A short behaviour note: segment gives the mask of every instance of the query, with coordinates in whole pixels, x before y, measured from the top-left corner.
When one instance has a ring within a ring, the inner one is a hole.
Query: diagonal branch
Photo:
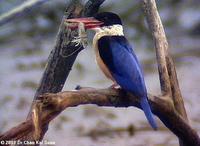
[[[38,88],[35,94],[34,100],[38,99],[38,95],[43,94],[48,92],[51,93],[55,93],[61,91],[68,76],[74,62],[78,54],[83,48],[82,46],[75,46],[75,44],[70,41],[77,35],[77,31],[75,31],[71,32],[70,30],[66,30],[64,22],[64,20],[68,18],[79,17],[81,16],[83,7],[79,1],[80,0],[71,0],[62,19],[58,32],[55,45],[49,56],[45,70],[42,77]]]
[[[104,3],[103,2],[106,0],[87,0],[89,1],[85,4],[84,13],[85,16],[92,16],[96,14],[98,12],[99,8],[100,5]]]
[[[88,104],[95,104],[99,106],[124,107],[135,106],[140,108],[139,103],[139,98],[133,95],[121,90],[111,89],[101,89],[87,88],[83,88],[78,91],[70,91],[62,92],[55,94],[45,94],[41,96],[38,102],[40,103],[42,111],[40,114],[42,127],[47,124],[57,116],[64,110],[69,107],[74,107],[79,105]],[[160,119],[168,122],[166,126],[186,144],[192,146],[200,146],[200,139],[197,134],[179,115],[176,111],[172,103],[162,97],[152,96],[154,95],[149,95],[149,100],[153,111]],[[34,131],[32,120],[28,120],[23,123],[12,129],[0,136],[0,140],[20,139],[19,134],[25,135],[30,133]]]
[[[80,17],[83,15],[84,11],[84,7],[80,2],[79,0],[71,0],[67,8],[60,25],[58,33],[56,39],[56,43],[54,48],[51,52],[48,59],[48,63],[47,64],[38,88],[35,94],[32,105],[30,109],[30,111],[27,117],[27,119],[31,118],[32,114],[32,108],[34,104],[35,100],[37,100],[39,96],[40,95],[46,93],[56,93],[61,91],[72,67],[77,56],[80,51],[84,49],[83,46],[76,46],[76,44],[71,41],[77,34],[77,31],[73,31],[66,29],[65,25],[64,24],[64,20],[69,18]],[[92,1],[90,0],[90,3],[86,3],[85,9],[87,9],[87,15],[91,15],[95,13],[97,13],[99,6],[104,2],[101,0]],[[48,124],[47,124],[42,128],[39,137],[38,134],[36,139],[41,140],[48,129]],[[34,133],[29,133],[28,135],[24,135],[21,140],[31,140],[35,139]],[[94,11],[89,10],[92,9],[95,8],[96,12]],[[101,1],[100,3],[98,2]],[[36,117],[38,116],[37,114]]]
[[[166,57],[168,72],[170,80],[171,86],[172,94],[174,105],[177,111],[185,120],[185,121],[189,123],[187,116],[187,114],[185,108],[183,99],[179,85],[179,82],[178,81],[175,67],[172,57],[168,54]]]
[[[28,1],[27,1],[13,9],[12,10],[1,15],[0,16],[0,26],[5,24],[13,20],[13,19],[18,17],[19,16],[24,14],[31,9],[32,9],[37,6],[42,4],[43,3],[47,1],[50,1],[48,0],[30,0]]]
[[[84,49],[83,46],[76,46],[76,44],[70,41],[75,37],[73,36],[77,36],[77,31],[73,31],[66,29],[64,24],[64,20],[69,18],[80,17],[86,14],[90,16],[96,13],[97,13],[98,9],[100,6],[105,0],[104,1],[100,0],[90,0],[86,3],[85,7],[78,1],[80,0],[71,0],[63,18],[56,38],[56,43],[54,48],[51,52],[48,59],[48,63],[47,64],[38,88],[35,94],[34,100],[36,100],[38,96],[39,95],[45,93],[56,93],[61,91],[68,76],[70,72],[76,58],[79,52]],[[92,10],[90,9],[95,9],[96,11]],[[31,115],[29,114],[28,118]]]

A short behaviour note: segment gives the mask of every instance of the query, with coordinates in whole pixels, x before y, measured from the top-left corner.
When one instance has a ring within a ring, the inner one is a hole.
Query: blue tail
[[[143,110],[148,121],[153,129],[156,130],[157,129],[157,125],[153,116],[153,112],[152,114],[148,101],[146,97],[142,97],[144,98],[141,98],[140,103]]]

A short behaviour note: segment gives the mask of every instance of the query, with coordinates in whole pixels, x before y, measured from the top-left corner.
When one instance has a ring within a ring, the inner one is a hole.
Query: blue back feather
[[[101,38],[100,38],[98,42],[99,53],[101,58],[108,68],[112,74],[117,83],[124,89],[128,91],[141,98],[140,104],[145,113],[146,116],[149,122],[154,129],[156,129],[156,124],[153,118],[153,115],[149,106],[147,98],[147,93],[145,84],[143,76],[142,70],[136,56],[133,51],[132,48],[124,36],[105,36]]]

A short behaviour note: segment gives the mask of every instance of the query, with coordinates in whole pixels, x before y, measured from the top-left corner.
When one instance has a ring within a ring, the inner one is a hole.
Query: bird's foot
[[[114,89],[119,89],[120,87],[120,85],[116,83],[112,84],[109,88]]]

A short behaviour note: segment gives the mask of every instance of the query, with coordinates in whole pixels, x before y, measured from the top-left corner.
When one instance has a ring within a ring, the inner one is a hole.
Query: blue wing
[[[152,113],[147,100],[147,93],[145,84],[143,76],[142,70],[136,56],[133,51],[130,45],[124,36],[105,36],[101,38],[100,38],[98,42],[99,53],[101,58],[108,68],[112,74],[117,83],[124,89],[136,95],[141,98],[141,106],[144,111],[147,118],[150,123],[155,130],[156,128],[156,124],[153,118]]]
[[[99,52],[100,56],[111,72],[113,76],[119,85],[126,90],[132,92],[136,95],[140,97],[145,97],[147,94],[145,85],[141,68],[135,55],[131,47],[124,36],[106,36],[101,38],[98,42]]]

